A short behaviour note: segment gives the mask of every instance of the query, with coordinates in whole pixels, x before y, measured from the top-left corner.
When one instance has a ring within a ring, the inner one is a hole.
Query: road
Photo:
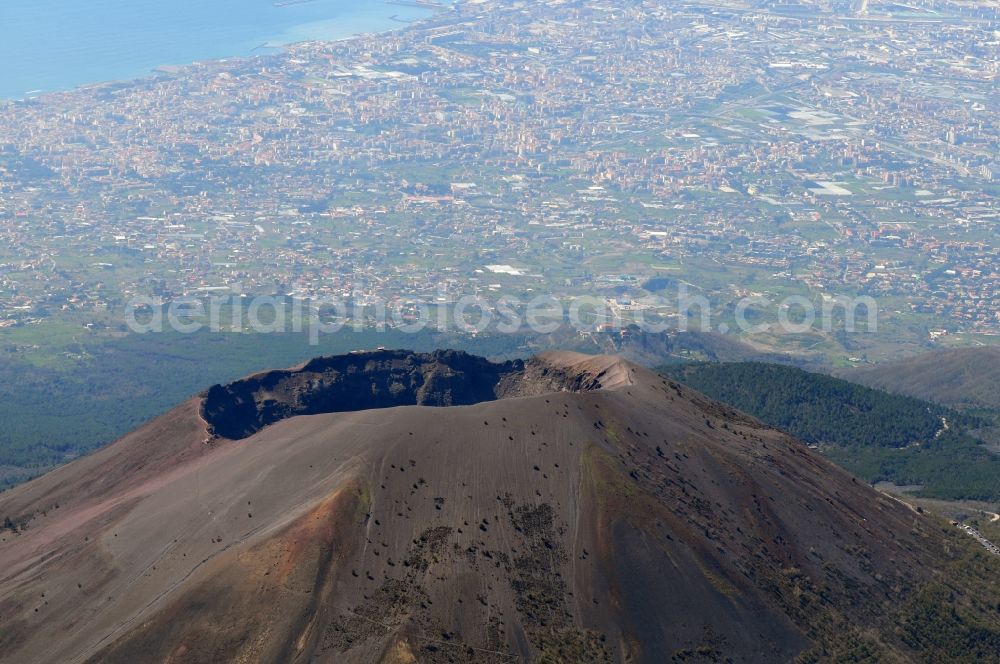
[[[964,531],[979,542],[982,546],[995,555],[1000,556],[1000,547],[994,544],[984,536],[975,528],[966,524],[956,524],[958,528]]]

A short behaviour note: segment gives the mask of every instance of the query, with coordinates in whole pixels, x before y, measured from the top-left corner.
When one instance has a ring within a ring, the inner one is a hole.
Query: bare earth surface
[[[0,514],[28,524],[20,533],[3,532],[0,553],[0,662],[516,662],[785,661],[805,652],[829,658],[862,645],[888,662],[919,658],[891,607],[906,607],[914,588],[933,582],[943,566],[964,551],[967,538],[856,481],[784,434],[618,358],[550,352],[496,377],[495,398],[460,407],[415,405],[291,416],[266,424],[238,441],[212,435],[201,399],[188,403],[101,451],[0,496]],[[414,385],[461,371],[462,357],[374,354],[319,372],[330,387],[347,371],[370,371],[373,386],[407,375]],[[266,408],[258,382],[225,388]],[[285,385],[319,384],[287,372]]]

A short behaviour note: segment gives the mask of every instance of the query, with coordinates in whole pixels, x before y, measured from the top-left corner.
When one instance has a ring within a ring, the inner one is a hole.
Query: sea
[[[335,40],[362,33],[391,31],[430,14],[429,9],[388,3],[383,0],[0,0],[0,99],[22,99],[47,92],[69,90],[80,85],[145,76],[159,66],[188,64],[194,61],[266,53],[287,44],[307,40]]]

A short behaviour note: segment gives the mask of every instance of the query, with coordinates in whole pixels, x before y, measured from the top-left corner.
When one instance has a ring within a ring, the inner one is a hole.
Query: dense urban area
[[[136,295],[170,298],[223,293],[335,296],[360,304],[377,299],[438,302],[465,293],[516,296],[598,294],[617,310],[642,308],[645,295],[685,286],[725,313],[738,298],[869,296],[877,299],[884,333],[926,342],[951,334],[1000,334],[1000,212],[998,10],[996,3],[936,1],[921,6],[868,2],[506,2],[469,0],[442,7],[433,17],[390,34],[294,45],[279,55],[197,63],[136,81],[109,83],[0,104],[0,326],[40,325],[57,318],[93,326]]]

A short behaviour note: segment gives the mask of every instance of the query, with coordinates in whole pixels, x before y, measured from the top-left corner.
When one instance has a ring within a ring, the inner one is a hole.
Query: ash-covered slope
[[[888,661],[989,657],[1000,643],[1000,619],[995,612],[997,564],[970,539],[855,481],[786,436],[687,389],[615,358],[552,353],[504,371],[488,367],[479,394],[494,397],[469,406],[403,406],[287,417],[237,441],[211,435],[195,401],[104,450],[0,497],[0,515],[28,524],[19,534],[5,533],[0,548],[0,661],[65,662],[612,662],[821,660],[842,657]],[[259,389],[230,388],[229,393],[260,394]],[[427,357],[413,357],[410,366],[427,366]],[[359,363],[387,355],[351,356]]]

